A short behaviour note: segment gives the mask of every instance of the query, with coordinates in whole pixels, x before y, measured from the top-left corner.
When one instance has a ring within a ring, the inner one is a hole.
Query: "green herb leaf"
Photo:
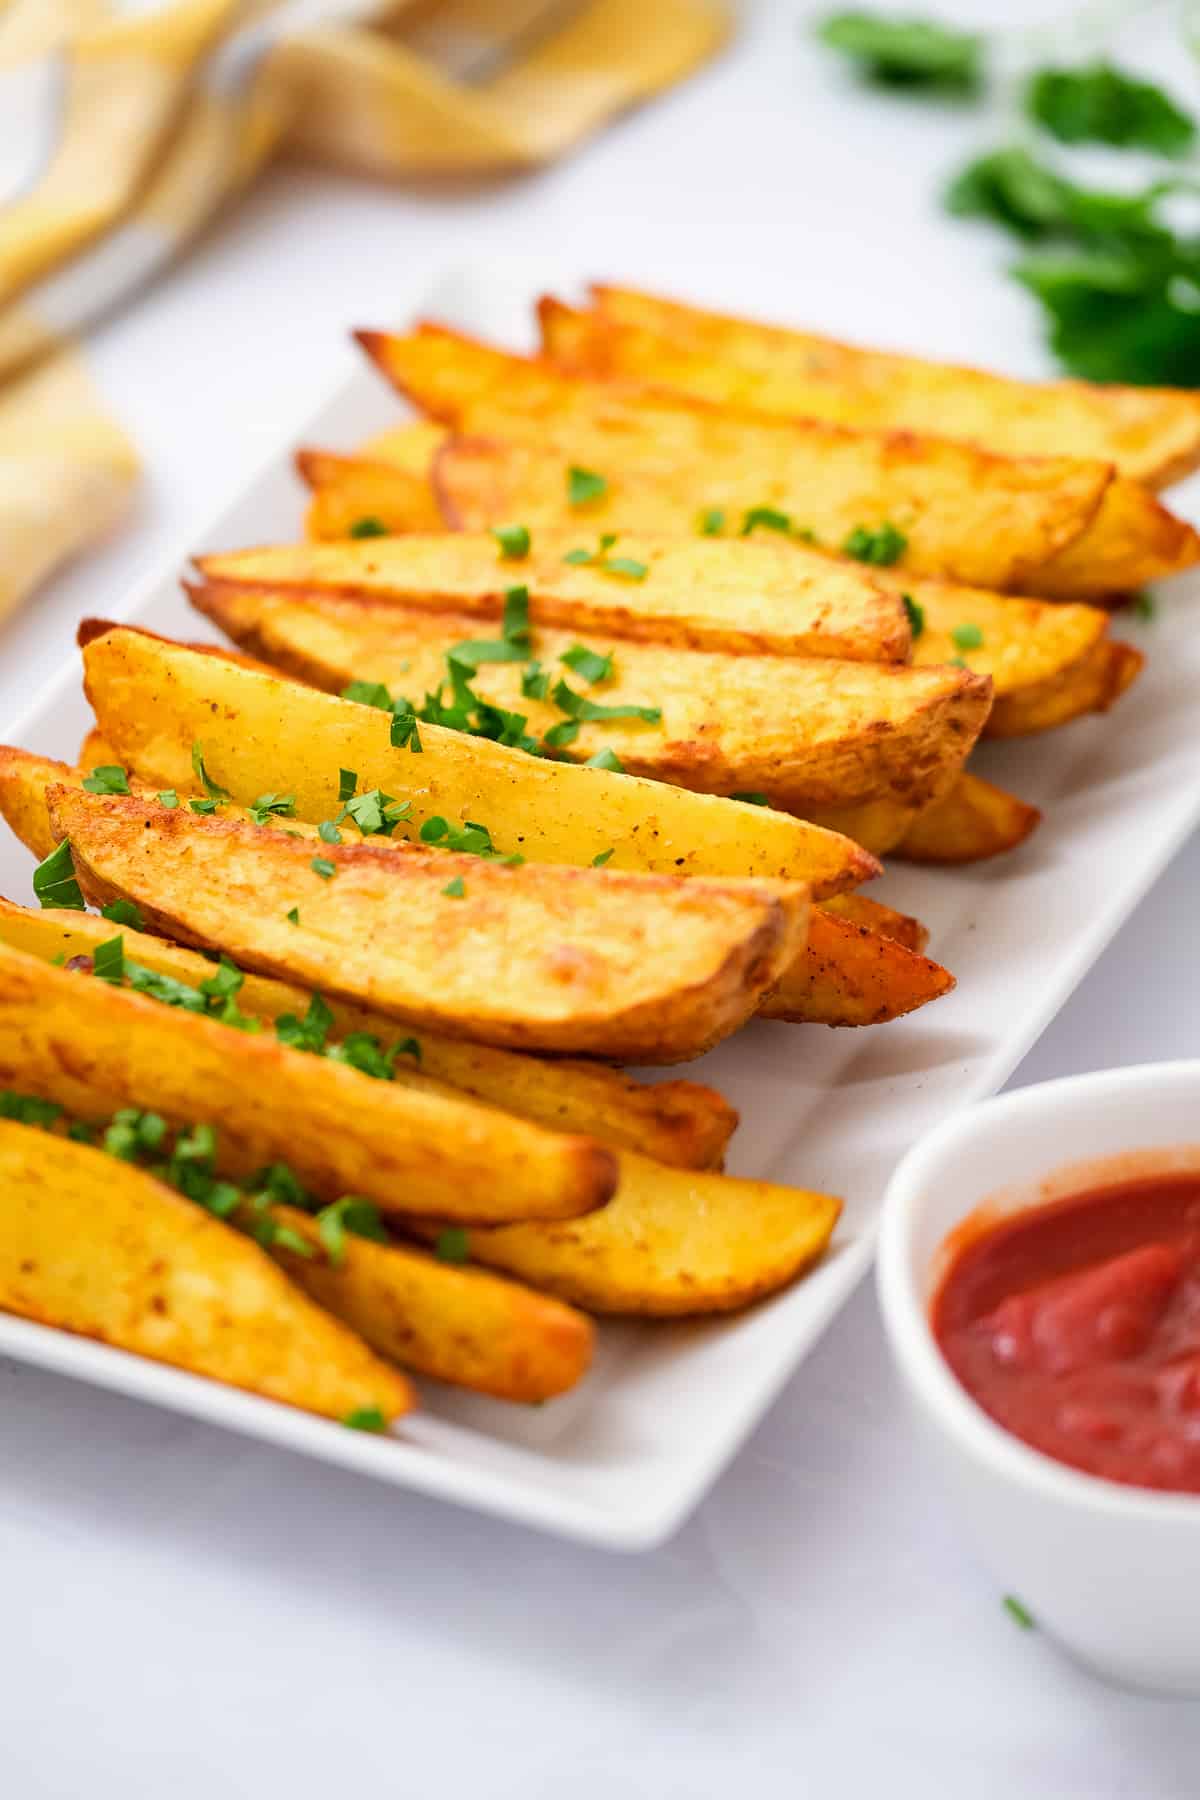
[[[313,1054],[324,1054],[328,1036],[334,1024],[334,1015],[321,994],[313,992],[303,1020],[291,1013],[278,1016],[275,1021],[276,1040],[288,1047]]]
[[[339,803],[343,804],[353,796],[357,788],[358,782],[358,775],[356,771],[344,769],[339,769],[339,786],[338,797]]]
[[[788,514],[767,506],[758,506],[745,512],[739,534],[743,537],[750,536],[754,530],[760,528],[786,534],[791,531],[791,520]]]
[[[1003,1597],[1003,1604],[1005,1609],[1018,1626],[1025,1630],[1035,1629],[1035,1621],[1031,1613],[1016,1596],[1010,1594]]]
[[[100,912],[102,917],[111,922],[139,930],[145,929],[145,922],[140,910],[134,902],[125,898],[119,898],[101,907]]]
[[[122,936],[118,935],[96,946],[92,954],[93,974],[96,978],[118,986],[123,984],[125,971],[124,964],[124,941]]]
[[[1122,147],[1140,147],[1167,157],[1181,156],[1191,148],[1196,134],[1195,122],[1159,86],[1138,80],[1103,60],[1073,69],[1045,68],[1034,74],[1026,90],[1025,105],[1029,116],[1058,140],[1069,145],[1090,142]]]
[[[316,857],[311,860],[310,867],[319,877],[327,881],[333,878],[337,871],[337,865],[328,859]]]
[[[602,655],[577,642],[561,655],[559,660],[576,672],[587,682],[594,685],[611,678],[613,674],[613,653]]]
[[[215,814],[220,803],[214,797],[200,799],[198,798],[189,800],[188,805],[190,810],[195,814],[201,816],[211,816]]]
[[[575,742],[579,734],[580,726],[578,722],[573,720],[566,720],[553,726],[546,731],[543,740],[546,746],[553,749],[566,748]]]
[[[342,690],[341,697],[351,701],[385,711],[393,711],[392,695],[384,683],[356,680],[351,682]],[[349,772],[340,771],[343,776]]]
[[[907,594],[903,594],[901,598],[910,628],[912,641],[915,643],[921,636],[925,628],[925,613],[923,607]]]
[[[381,1410],[377,1407],[365,1407],[356,1409],[344,1416],[342,1423],[346,1428],[373,1433],[384,1433],[387,1429],[387,1422]]]
[[[288,922],[295,926],[300,925],[300,916],[298,907],[294,907],[289,910],[285,916]]]
[[[565,554],[563,559],[565,563],[578,566],[592,564],[596,559],[596,554],[580,547],[571,550]]]
[[[160,804],[169,809],[176,809],[179,804],[179,797],[176,790],[165,790],[158,793],[157,798]]]
[[[75,873],[71,848],[69,839],[64,839],[36,868],[33,875],[33,889],[41,907],[85,911],[86,907]]]
[[[719,536],[723,532],[726,521],[726,516],[724,510],[718,507],[711,507],[703,510],[699,516],[697,524],[697,530],[701,535],[710,536]]]
[[[531,546],[531,538],[529,530],[524,525],[512,524],[493,528],[492,535],[497,540],[502,560],[521,560],[529,554]]]
[[[573,507],[579,507],[604,497],[608,489],[608,482],[604,476],[573,464],[567,471],[567,491],[569,504]]]
[[[952,641],[959,651],[964,651],[981,648],[984,643],[984,635],[982,629],[974,622],[966,622],[953,628],[951,632]]]
[[[649,724],[661,723],[662,711],[656,707],[633,705],[604,705],[574,692],[564,680],[560,680],[554,688],[552,698],[557,707],[576,721],[605,721],[615,719],[636,719]],[[551,741],[549,732],[545,741]]]
[[[636,581],[645,580],[649,572],[648,565],[629,557],[605,557],[599,565],[603,572],[611,576]]]
[[[402,802],[376,788],[359,795],[353,795],[347,802],[337,821],[338,825],[347,818],[351,818],[364,835],[380,835],[390,837],[399,823],[411,815],[411,801]]]
[[[550,675],[543,671],[540,662],[535,660],[528,663],[522,674],[521,681],[522,695],[527,698],[542,700],[546,698],[549,689]]]
[[[26,1095],[10,1090],[0,1090],[0,1118],[33,1126],[46,1127],[56,1121],[62,1114],[64,1109],[59,1104],[39,1097]]]
[[[898,561],[907,547],[907,537],[891,521],[885,521],[874,529],[859,524],[848,535],[841,546],[843,554],[873,566],[890,566]]]
[[[465,897],[465,886],[463,878],[459,876],[451,880],[442,890],[443,896],[459,898]]]
[[[200,743],[196,742],[192,744],[191,758],[193,771],[208,796],[218,802],[228,801],[231,797],[229,791],[220,786],[209,777]]]
[[[1134,615],[1140,622],[1151,622],[1156,616],[1157,608],[1155,599],[1153,595],[1145,591],[1134,594],[1131,604]]]
[[[446,1228],[439,1232],[434,1244],[434,1255],[443,1262],[461,1264],[469,1260],[470,1246],[469,1234],[465,1228],[455,1226]]]
[[[985,39],[981,34],[956,30],[935,21],[912,17],[888,18],[875,13],[853,10],[830,15],[817,27],[817,35],[824,44],[851,58],[862,78],[877,85],[908,90],[931,90],[959,97],[971,96],[981,88],[984,71]]]
[[[353,539],[364,539],[389,535],[388,526],[376,516],[370,515],[361,517],[353,521],[349,528],[349,536]]]
[[[488,827],[478,822],[466,820],[462,826],[453,825],[442,816],[433,816],[424,822],[418,833],[422,842],[456,852],[470,854],[493,860],[506,860],[494,846]]]
[[[316,1215],[319,1234],[332,1266],[339,1267],[344,1261],[347,1234],[357,1235],[377,1242],[386,1243],[389,1239],[378,1208],[372,1201],[356,1196],[345,1196],[320,1210]]]
[[[259,796],[247,810],[254,823],[261,826],[266,825],[273,816],[294,816],[296,812],[295,796],[267,793]]]
[[[765,807],[770,805],[769,797],[764,793],[753,791],[741,791],[732,794],[731,798],[742,803],[756,806]]]
[[[342,843],[342,835],[337,826],[332,820],[324,820],[318,824],[318,833],[319,839],[327,844],[336,845]]]
[[[102,795],[107,794],[129,795],[130,791],[126,769],[117,765],[105,765],[94,768],[81,785],[89,792]]]
[[[596,867],[604,867],[615,853],[615,847],[610,847],[593,857],[591,866]]]
[[[584,766],[602,769],[612,772],[624,772],[624,766],[615,753],[611,749],[606,747],[587,760]]]
[[[423,748],[415,715],[412,711],[393,712],[390,733],[391,746],[398,748],[408,747],[412,754],[423,754]]]

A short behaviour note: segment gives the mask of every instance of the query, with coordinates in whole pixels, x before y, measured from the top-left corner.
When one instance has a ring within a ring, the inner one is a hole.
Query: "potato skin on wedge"
[[[422,1031],[418,1065],[406,1055],[393,1064],[393,1082],[420,1090],[462,1093],[558,1132],[589,1136],[682,1167],[708,1168],[719,1165],[738,1121],[737,1112],[715,1089],[679,1078],[646,1084],[605,1065],[561,1058],[535,1058]],[[91,954],[115,933],[111,922],[92,914],[54,910],[30,911],[0,898],[0,942],[48,962]],[[194,987],[212,974],[212,965],[199,951],[126,927],[122,931],[126,958]],[[241,1012],[270,1023],[285,1013],[303,1018],[311,996],[306,989],[249,972],[237,996]],[[335,999],[327,1002],[333,1015],[332,1042],[354,1032],[368,1033],[386,1044],[396,1033],[395,1021],[365,1007]],[[0,774],[0,804],[6,785]]]
[[[573,1215],[604,1204],[616,1183],[615,1153],[589,1138],[558,1135],[476,1103],[370,1078],[351,1068],[165,1005],[84,974],[64,971],[0,944],[0,1085],[55,1101],[81,1119],[96,1123],[124,1106],[148,1107],[180,1125],[192,1122],[202,1099],[205,1118],[219,1128],[223,1172],[250,1173],[275,1160],[287,1161],[302,1182],[323,1198],[362,1194],[389,1215],[431,1211],[472,1221]]]
[[[311,842],[232,818],[203,817],[138,796],[95,795],[63,786],[47,791],[52,828],[71,841],[79,877],[94,899],[134,899],[152,925],[195,945],[228,950],[238,964],[361,1001],[395,1018],[506,1047],[597,1054],[620,1060],[670,1062],[692,1057],[742,1025],[805,941],[809,906],[804,884],[693,880],[529,864],[517,869],[415,845],[325,844],[315,859]]]
[[[828,1243],[841,1210],[840,1200],[821,1194],[712,1173],[665,1169],[633,1153],[621,1153],[619,1190],[607,1209],[569,1227],[525,1227],[469,1232],[471,1259],[505,1270],[592,1313],[674,1317],[734,1311],[788,1284],[821,1255]]]
[[[636,385],[567,375],[551,364],[514,357],[433,326],[405,338],[360,332],[360,341],[396,387],[426,414],[464,434],[557,451],[562,460],[604,473],[609,487],[590,509],[596,529],[652,527],[636,510],[638,494],[653,490],[665,510],[657,529],[694,530],[698,510],[716,507],[738,522],[756,508],[775,508],[835,549],[858,527],[903,520],[906,569],[985,587],[1074,597],[1120,591],[1189,566],[1200,558],[1200,536],[1134,483],[1116,476],[1111,463],[1062,457],[1003,458],[958,441],[906,432],[862,432],[812,419],[778,419]],[[438,453],[435,486],[445,507],[441,474],[452,445]],[[1042,581],[1053,566],[1054,586]]]
[[[863,1026],[890,1022],[952,991],[956,983],[950,972],[880,927],[816,909],[812,915],[806,956],[795,961],[759,1007],[765,1018],[840,1026]]]
[[[357,771],[361,791],[377,787],[411,803],[413,828],[434,816],[485,821],[499,850],[540,862],[589,864],[609,852],[608,868],[712,876],[764,876],[807,881],[817,896],[838,892],[879,872],[877,860],[855,842],[784,814],[613,773],[527,756],[525,752],[435,726],[420,726],[422,754],[390,746],[388,714],[308,689],[212,652],[172,643],[143,631],[89,620],[83,627],[85,686],[103,732],[120,761],[152,786],[186,792],[194,780],[190,747],[201,740],[213,778],[247,806],[267,787],[294,794],[298,816],[316,823],[339,812],[339,767]]]
[[[712,794],[765,793],[773,807],[803,816],[813,807],[860,804],[882,797],[921,807],[947,788],[983,729],[991,704],[991,679],[949,665],[922,669],[883,663],[697,651],[587,633],[586,647],[609,661],[611,672],[596,691],[605,705],[652,705],[662,714],[659,722],[612,720],[583,725],[564,755],[580,763],[610,749],[629,773]],[[218,586],[190,589],[193,603],[255,657],[335,694],[359,676],[416,693],[433,691],[445,677],[447,653],[479,631],[470,614],[437,614],[338,595]],[[484,662],[473,675],[473,687],[487,702],[522,713],[532,736],[541,738],[565,717],[552,697],[526,697],[521,662]],[[533,628],[527,648],[545,669],[570,675],[562,661],[580,641],[576,631]]]
[[[950,865],[972,863],[1014,850],[1032,833],[1042,819],[1040,810],[970,772],[964,772],[942,799],[924,811],[912,823],[893,852],[897,857],[913,862]]]
[[[93,1148],[12,1121],[0,1120],[0,1308],[336,1420],[374,1408],[389,1422],[409,1411],[414,1397],[405,1377],[379,1359],[358,1337],[306,1298],[254,1244],[140,1169]]]

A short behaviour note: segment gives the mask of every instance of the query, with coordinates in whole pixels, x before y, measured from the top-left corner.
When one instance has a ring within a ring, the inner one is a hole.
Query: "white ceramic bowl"
[[[944,1360],[928,1325],[927,1306],[941,1268],[938,1252],[948,1232],[985,1201],[1002,1214],[1090,1187],[1147,1173],[1200,1169],[1200,1060],[1108,1071],[1021,1089],[966,1109],[921,1140],[902,1161],[889,1184],[882,1224],[876,1277],[886,1328],[911,1397],[939,1452],[979,1551],[1005,1593],[1016,1595],[1044,1630],[1093,1671],[1126,1686],[1200,1696],[1200,1497],[1136,1489],[1080,1473],[1028,1447],[991,1420],[961,1386]]]

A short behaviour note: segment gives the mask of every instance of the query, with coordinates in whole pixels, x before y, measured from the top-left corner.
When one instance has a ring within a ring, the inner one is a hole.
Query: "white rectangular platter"
[[[962,872],[896,868],[873,890],[930,924],[932,952],[958,976],[957,992],[909,1019],[859,1033],[758,1023],[687,1071],[716,1084],[742,1111],[731,1169],[842,1194],[846,1209],[827,1260],[792,1290],[736,1319],[665,1326],[605,1325],[595,1367],[576,1392],[539,1410],[511,1407],[424,1384],[422,1412],[377,1439],[30,1322],[0,1316],[0,1353],[85,1379],[397,1484],[612,1548],[646,1548],[668,1537],[704,1493],[844,1301],[870,1261],[881,1194],[890,1171],[909,1143],[952,1110],[999,1088],[1200,818],[1200,583],[1186,580],[1172,587],[1152,625],[1119,625],[1151,652],[1147,673],[1110,719],[1080,722],[1048,737],[990,748],[981,769],[1047,811],[1042,829],[1013,857]],[[516,347],[529,341],[531,301],[542,287],[572,288],[559,267],[478,266],[443,280],[421,311]],[[305,500],[284,442],[270,466],[216,522],[197,530],[184,553],[296,539]],[[73,653],[60,676],[2,736],[48,754],[73,757],[89,721]],[[399,418],[397,402],[366,368],[313,416],[305,438],[312,443],[346,447]],[[179,592],[183,556],[121,614],[175,637],[211,636]],[[30,858],[7,835],[0,843],[0,893],[30,900]],[[1171,501],[1188,512],[1188,491],[1177,490]]]

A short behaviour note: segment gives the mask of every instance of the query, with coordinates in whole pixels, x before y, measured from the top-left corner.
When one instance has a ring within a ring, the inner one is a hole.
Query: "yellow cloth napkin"
[[[144,0],[0,0],[0,147],[34,164],[0,187],[0,616],[38,581],[115,520],[138,475],[135,451],[103,413],[70,346],[87,324],[158,272],[278,152],[286,146],[378,176],[487,173],[529,166],[564,153],[616,113],[683,77],[719,47],[729,27],[722,0],[333,0],[164,0],[148,11]]]

